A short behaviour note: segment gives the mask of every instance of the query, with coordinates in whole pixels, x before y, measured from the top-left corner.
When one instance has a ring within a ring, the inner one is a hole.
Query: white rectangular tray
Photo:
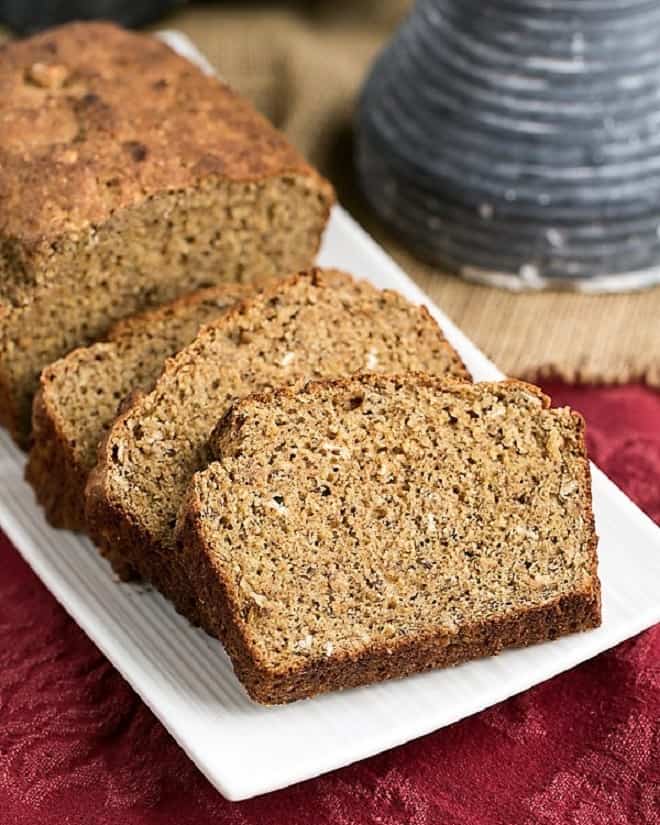
[[[24,458],[4,432],[0,433],[0,525],[43,582],[140,695],[215,787],[230,800],[239,800],[295,783],[379,752],[442,727],[500,701],[573,666],[660,621],[660,530],[597,469],[592,473],[603,595],[603,626],[596,630],[452,668],[273,708],[264,708],[250,702],[235,677],[220,644],[186,623],[161,596],[138,586],[116,583],[109,568],[84,538],[48,527],[23,477]],[[366,278],[378,286],[396,289],[413,301],[426,303],[477,379],[500,379],[501,374],[357,225],[343,210],[335,207],[319,258],[320,264],[338,266]]]

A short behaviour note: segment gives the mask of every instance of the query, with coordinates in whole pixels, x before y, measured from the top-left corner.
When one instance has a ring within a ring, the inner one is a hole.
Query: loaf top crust
[[[303,176],[332,200],[332,189],[328,183],[309,167],[281,133],[219,79],[207,75],[154,37],[129,32],[109,23],[73,23],[0,47],[0,236],[28,247],[102,223],[112,214],[159,193],[197,187],[209,178],[250,183],[279,175]]]

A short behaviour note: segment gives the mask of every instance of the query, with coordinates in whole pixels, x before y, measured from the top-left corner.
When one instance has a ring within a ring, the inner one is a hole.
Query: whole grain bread
[[[0,46],[0,422],[25,446],[29,431],[31,404],[41,368],[75,348],[102,337],[116,320],[199,288],[224,282],[287,274],[312,264],[333,198],[331,186],[312,170],[279,132],[222,82],[205,74],[153,37],[129,32],[107,23],[75,23]]]
[[[248,694],[258,702],[277,703],[447,665],[597,626],[600,622],[600,591],[583,418],[567,408],[549,409],[549,400],[537,388],[518,382],[454,384],[423,375],[365,376],[311,384],[301,391],[286,389],[245,398],[230,409],[209,442],[216,461],[194,476],[180,514],[178,529],[182,558],[203,627],[221,639]]]
[[[250,285],[226,284],[198,291],[163,306],[119,322],[111,330],[106,341],[79,348],[45,368],[41,373],[40,386],[33,403],[32,443],[26,467],[26,478],[33,487],[50,523],[56,527],[84,531],[84,492],[88,476],[95,463],[99,443],[115,417],[120,403],[134,390],[148,390],[162,370],[166,358],[178,352],[195,338],[201,326],[217,318],[253,289]]]
[[[315,270],[292,277],[240,305],[202,330],[196,340],[170,360],[151,392],[141,396],[115,421],[102,445],[87,486],[86,520],[90,534],[121,576],[130,568],[157,586],[183,612],[194,619],[194,594],[188,591],[186,570],[178,568],[174,534],[177,512],[190,477],[207,463],[207,440],[216,423],[233,400],[252,391],[280,385],[300,385],[309,379],[347,374],[365,370],[384,371],[412,369],[469,378],[463,364],[425,308],[413,306],[395,292],[380,290],[336,271]]]

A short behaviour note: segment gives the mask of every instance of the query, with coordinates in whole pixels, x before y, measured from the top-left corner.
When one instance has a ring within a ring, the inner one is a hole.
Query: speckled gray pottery
[[[374,65],[363,91],[357,117],[357,160],[362,189],[376,211],[421,257],[475,280],[517,289],[569,288],[595,292],[634,289],[660,282],[660,2],[633,0],[533,0],[484,3],[479,0],[418,0],[412,13]]]

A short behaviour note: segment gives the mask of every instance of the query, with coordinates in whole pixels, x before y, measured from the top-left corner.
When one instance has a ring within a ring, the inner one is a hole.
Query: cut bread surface
[[[214,432],[209,448],[217,460],[194,476],[178,523],[184,561],[205,628],[224,642],[237,672],[253,699],[275,703],[445,665],[596,626],[600,621],[600,597],[589,476],[581,417],[566,408],[552,410],[539,390],[521,383],[453,384],[422,375],[371,376],[312,384],[302,391],[284,390],[249,397],[233,407]]]
[[[332,187],[315,172],[279,132],[225,84],[205,74],[154,37],[124,30],[107,22],[72,23],[5,45],[0,66],[0,120],[3,124],[0,165],[0,421],[24,447],[29,435],[31,403],[41,369],[74,348],[102,338],[116,320],[194,290],[224,282],[285,274],[312,265],[333,199]]]
[[[349,276],[332,270],[317,270],[292,277],[240,305],[224,317],[203,329],[195,341],[170,360],[151,392],[139,398],[115,421],[99,452],[99,460],[87,485],[87,522],[93,537],[121,574],[129,567],[153,583],[195,622],[196,602],[188,587],[186,570],[179,567],[173,532],[184,491],[194,472],[206,465],[209,435],[232,401],[253,391],[286,384],[299,386],[310,379],[370,370],[397,371],[411,369],[468,378],[466,369],[426,310],[412,305],[396,293],[378,290],[365,282],[356,282]]]
[[[251,287],[233,283],[196,292],[158,308],[119,322],[110,332],[106,341],[77,349],[50,365],[42,372],[39,391],[34,401],[32,443],[26,468],[26,477],[33,487],[50,523],[61,528],[84,530],[84,491],[88,475],[95,463],[99,442],[117,414],[120,403],[133,391],[149,389],[162,370],[165,360],[191,342],[203,325],[218,317],[251,291]]]

